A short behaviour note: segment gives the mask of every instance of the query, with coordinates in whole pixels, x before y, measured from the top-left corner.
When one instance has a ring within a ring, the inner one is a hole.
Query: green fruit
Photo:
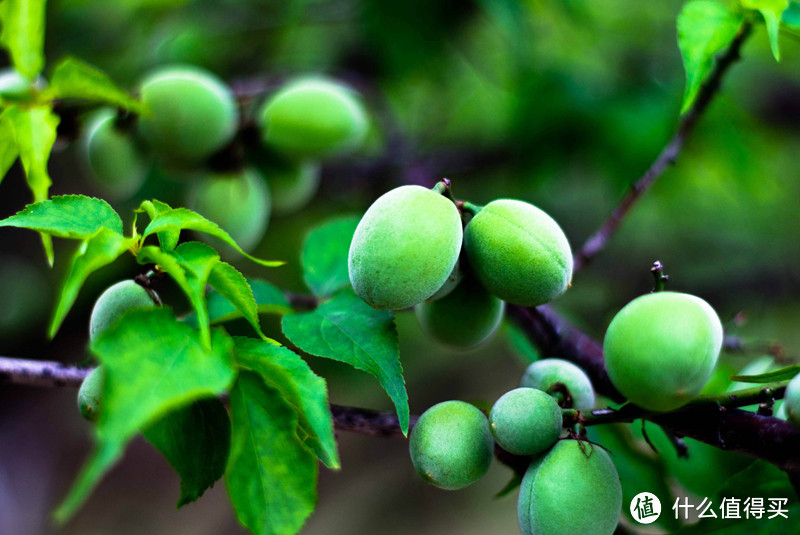
[[[552,397],[542,391],[531,388],[518,388],[508,392],[499,398],[492,408],[489,417],[491,431],[498,444],[507,451],[519,455],[536,455],[549,449],[558,441],[563,424],[561,408]]]
[[[478,278],[491,293],[510,303],[526,306],[537,306],[551,301],[563,293],[571,283],[573,260],[569,244],[565,235],[556,222],[546,213],[532,205],[518,200],[502,199],[489,202],[466,226],[464,240],[465,248],[473,270]]]
[[[518,503],[518,518],[522,535],[611,535],[615,530],[621,513],[622,489],[616,469],[608,454],[601,448],[586,442],[580,443],[575,440],[561,440],[547,454],[535,460],[527,470],[520,487]]]
[[[193,184],[189,193],[188,206],[216,224],[229,233],[241,248],[247,251],[252,250],[260,241],[266,232],[271,212],[271,201],[270,192],[265,182],[255,170],[248,168],[241,171],[224,174],[211,174]],[[216,241],[210,240],[216,245]]]
[[[528,366],[520,381],[520,387],[533,388],[544,391],[551,395],[560,397],[564,400],[563,407],[572,408],[584,410],[592,409],[595,404],[595,395],[593,387],[589,378],[583,370],[571,362],[561,359],[549,358],[536,361]]]
[[[722,345],[723,333],[719,318],[709,304],[696,296],[673,292],[657,292],[636,298],[623,308],[614,318],[608,328],[604,342],[605,362],[610,379],[616,388],[631,402],[652,411],[669,411],[684,405],[700,392],[712,374]]]
[[[457,260],[456,264],[447,279],[435,294],[430,297],[427,301],[434,301],[442,298],[450,294],[459,284],[464,276],[460,266],[460,260]]]
[[[437,300],[420,303],[415,308],[416,315],[422,329],[427,335],[443,345],[457,349],[467,349],[475,347],[489,339],[499,326],[502,320],[505,307],[505,303],[487,292],[477,281],[467,277],[451,293]]]
[[[492,461],[494,444],[486,416],[474,406],[460,401],[448,401],[434,405],[422,414],[410,435],[410,453],[412,461],[417,471],[424,480],[438,487],[449,490],[456,490],[470,485],[485,475]]]
[[[304,161],[281,167],[259,168],[269,185],[270,192],[272,196],[272,212],[277,215],[289,215],[296,212],[308,204],[316,193],[319,187],[321,172],[319,164],[309,161]]]
[[[77,396],[78,405],[81,415],[88,421],[95,422],[98,420],[103,390],[103,385],[105,378],[105,370],[101,365],[91,371],[85,378],[82,383]]]
[[[98,335],[127,311],[136,308],[148,308],[157,306],[155,300],[146,289],[132,280],[126,280],[114,284],[103,292],[96,302],[91,314],[89,331],[91,340],[95,339]]]
[[[785,391],[783,404],[780,408],[783,416],[785,415],[786,420],[796,425],[800,425],[800,375],[796,375],[789,383]]]
[[[359,147],[365,139],[369,127],[367,116],[354,91],[338,83],[322,79],[306,79],[291,83],[266,101],[259,114],[260,125],[264,142],[269,146],[283,153],[296,158],[320,158],[349,152]]]
[[[139,121],[140,132],[151,147],[166,161],[179,164],[194,164],[207,158],[231,141],[236,131],[238,119],[237,109],[233,96],[224,83],[212,74],[201,69],[190,67],[171,67],[156,72],[145,79],[141,86],[141,99],[149,107],[149,113],[142,115]]]
[[[355,291],[362,299],[375,308],[396,310],[411,307],[429,298],[442,287],[455,266],[462,243],[462,228],[459,213],[454,204],[443,196],[420,186],[401,186],[386,193],[372,204],[359,223],[350,246],[348,262],[350,280]]]
[[[93,176],[99,181],[102,186],[111,191],[122,195],[132,193],[140,187],[147,175],[148,167],[145,163],[142,156],[137,150],[131,137],[116,127],[116,113],[110,109],[104,109],[99,111],[91,117],[87,125],[87,135],[85,145],[86,156]]]

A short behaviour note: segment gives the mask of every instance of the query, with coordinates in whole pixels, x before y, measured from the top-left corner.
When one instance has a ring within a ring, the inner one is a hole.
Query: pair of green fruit
[[[465,348],[472,347],[484,341],[494,332],[501,321],[504,309],[503,301],[519,305],[536,306],[550,301],[565,291],[572,277],[572,254],[566,238],[556,222],[540,209],[522,201],[503,199],[493,201],[478,211],[464,227],[457,205],[436,191],[417,186],[401,186],[386,193],[372,204],[359,223],[350,246],[348,261],[350,281],[355,291],[365,302],[376,308],[396,310],[415,307],[423,329],[446,345]],[[462,278],[459,262],[463,246],[468,268]]]
[[[153,292],[146,289],[132,280],[125,280],[112,285],[102,293],[94,305],[90,318],[89,332],[90,340],[93,340],[120,318],[123,314],[134,309],[158,307],[158,296]],[[98,366],[90,372],[84,380],[79,390],[77,400],[80,413],[89,421],[95,421],[99,418],[105,371],[102,366]]]
[[[367,115],[355,93],[344,85],[323,78],[297,80],[290,83],[264,102],[255,115],[264,146],[255,151],[250,166],[221,173],[204,171],[194,178],[189,197],[190,206],[221,226],[245,249],[252,249],[264,235],[271,214],[288,214],[296,211],[309,202],[318,189],[320,176],[319,159],[347,153],[363,143],[368,127]],[[140,95],[148,110],[138,119],[138,135],[142,144],[154,152],[160,162],[170,168],[182,170],[197,168],[233,141],[239,126],[239,115],[236,102],[230,89],[213,74],[195,67],[167,67],[147,77],[141,84]],[[115,112],[107,109],[100,111],[91,118],[85,143],[85,152],[91,172],[108,191],[122,195],[132,194],[144,181],[150,166],[139,147]]]

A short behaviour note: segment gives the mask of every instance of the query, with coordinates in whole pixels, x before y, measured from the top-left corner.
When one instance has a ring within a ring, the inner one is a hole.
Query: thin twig
[[[720,87],[723,76],[731,65],[740,58],[741,47],[749,35],[751,28],[750,23],[744,23],[741,29],[728,48],[717,60],[709,77],[701,88],[691,108],[681,117],[674,135],[645,172],[630,187],[608,218],[594,234],[589,237],[575,257],[573,271],[577,272],[588,264],[605,248],[623,220],[640,198],[677,159],[687,139],[694,129],[698,120],[706,110]]]

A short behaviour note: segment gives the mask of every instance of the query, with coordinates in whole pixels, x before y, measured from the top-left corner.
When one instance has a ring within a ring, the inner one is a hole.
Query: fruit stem
[[[450,200],[455,204],[457,204],[457,201],[453,195],[452,191],[451,182],[448,178],[442,178],[432,189],[433,191],[446,197]]]
[[[474,217],[476,215],[482,210],[483,206],[477,205],[473,203],[466,201],[457,201],[457,206],[461,211],[469,214]]]
[[[657,259],[653,264],[650,271],[653,276],[654,280],[654,284],[653,293],[658,292],[664,291],[666,284],[669,280],[669,276],[664,273],[664,267],[662,263]]]

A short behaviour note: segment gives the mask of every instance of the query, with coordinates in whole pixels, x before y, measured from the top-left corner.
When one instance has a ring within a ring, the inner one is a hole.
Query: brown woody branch
[[[694,130],[698,120],[706,110],[721,86],[722,79],[729,67],[739,59],[742,46],[752,30],[749,23],[744,23],[740,31],[726,51],[718,58],[712,71],[700,90],[691,108],[681,117],[674,135],[645,172],[631,186],[608,218],[595,233],[590,236],[576,255],[574,261],[574,271],[578,271],[591,262],[606,246],[627,214],[643,195],[670,166],[674,164],[680,154],[687,139]]]

